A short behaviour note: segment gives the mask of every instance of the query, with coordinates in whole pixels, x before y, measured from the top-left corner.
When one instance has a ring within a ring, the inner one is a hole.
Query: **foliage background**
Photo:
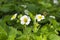
[[[58,4],[54,4],[53,1],[54,0],[0,0],[0,40],[60,40],[60,0],[58,0]],[[33,23],[32,23],[25,28],[27,29],[24,29],[24,25],[21,25],[19,21],[18,19],[17,21],[18,17],[14,20],[12,21],[10,20],[12,15],[16,13],[18,13],[18,16],[25,15],[25,13],[23,12],[26,8],[28,10],[32,13],[29,13],[29,15],[32,19],[32,21]],[[41,14],[46,15],[46,19],[43,21],[39,22],[39,25],[38,24],[38,23],[36,23],[34,24],[32,16],[35,16],[37,14]],[[56,17],[56,19],[52,19],[48,17],[48,16],[52,15]],[[22,7],[21,5],[27,5],[27,8]],[[35,26],[37,26],[38,25],[38,27],[35,28]]]

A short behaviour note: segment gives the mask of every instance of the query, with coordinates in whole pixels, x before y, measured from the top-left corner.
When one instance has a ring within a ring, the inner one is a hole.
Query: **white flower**
[[[29,12],[28,10],[24,10],[24,12],[27,16]]]
[[[54,4],[58,4],[58,0],[53,0]]]
[[[28,6],[24,5],[20,5],[25,8]]]
[[[38,21],[40,21],[46,18],[42,15],[40,14],[36,15],[37,22]]]
[[[22,26],[23,25],[25,25],[23,24],[28,25],[29,24],[31,20],[29,16],[25,15],[20,18]]]
[[[13,20],[17,17],[17,13],[15,14],[11,17],[11,20]]]
[[[55,16],[48,16],[51,18],[55,19]]]

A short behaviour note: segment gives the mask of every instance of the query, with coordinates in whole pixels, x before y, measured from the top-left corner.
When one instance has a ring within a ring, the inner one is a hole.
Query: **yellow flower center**
[[[26,23],[27,22],[27,18],[24,18],[24,22]]]
[[[42,17],[43,16],[38,16],[38,19],[41,19]]]

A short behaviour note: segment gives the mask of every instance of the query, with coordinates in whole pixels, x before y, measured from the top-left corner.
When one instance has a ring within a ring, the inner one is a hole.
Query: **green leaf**
[[[29,35],[23,35],[19,37],[15,40],[29,40]]]
[[[16,30],[15,28],[11,27],[10,26],[10,31],[8,37],[8,39],[6,40],[15,40],[17,31]]]
[[[59,36],[55,34],[50,34],[49,36],[49,40],[60,40],[60,36]]]
[[[1,40],[6,40],[7,36],[7,32],[0,26],[0,40]],[[4,38],[5,39],[3,39],[3,38]]]

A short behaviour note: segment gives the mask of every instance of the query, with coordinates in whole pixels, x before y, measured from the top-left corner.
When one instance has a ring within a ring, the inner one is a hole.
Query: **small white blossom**
[[[17,13],[15,14],[11,17],[11,20],[13,20],[17,17]]]
[[[24,10],[24,12],[27,16],[29,12],[28,10]]]
[[[24,5],[20,5],[25,8],[28,6]]]
[[[55,19],[55,16],[48,16],[51,18]]]
[[[58,4],[58,0],[53,0],[54,5],[55,4]]]
[[[40,14],[36,15],[37,22],[38,21],[40,21],[46,18],[42,15]]]
[[[29,24],[31,20],[29,16],[25,15],[20,18],[22,26],[23,25],[25,25],[23,24],[28,25]]]

